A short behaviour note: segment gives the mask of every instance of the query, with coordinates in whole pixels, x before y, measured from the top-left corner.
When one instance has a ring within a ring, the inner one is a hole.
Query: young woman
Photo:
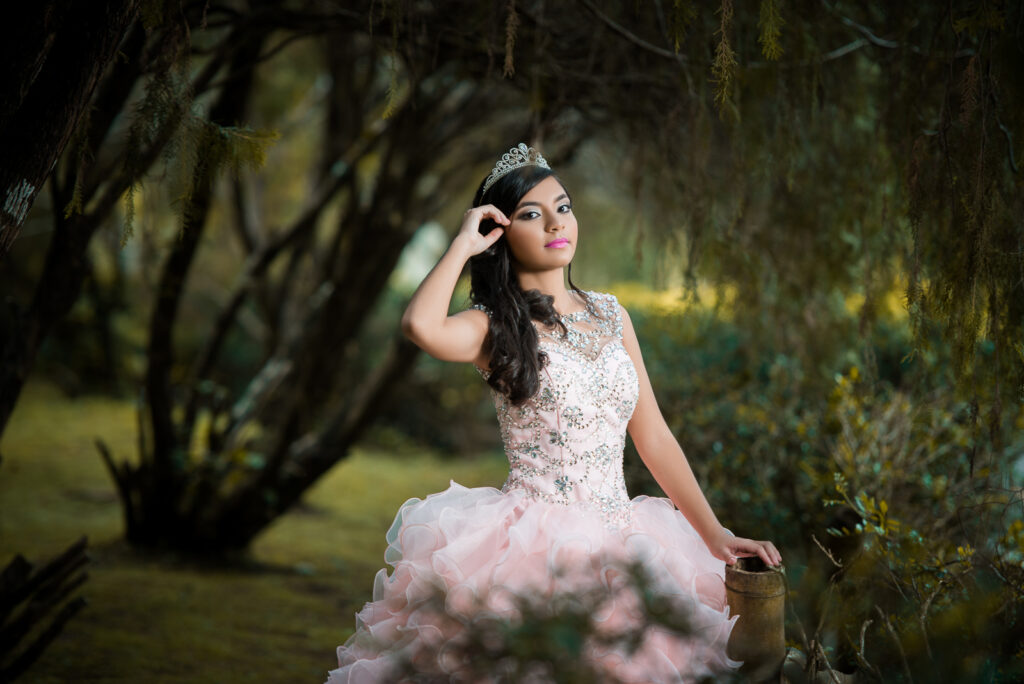
[[[583,651],[599,672],[619,681],[674,682],[735,670],[741,663],[725,656],[726,643],[736,619],[725,604],[724,565],[754,554],[773,567],[782,561],[773,543],[736,537],[718,522],[659,409],[628,314],[613,295],[579,290],[566,275],[581,236],[568,192],[538,152],[522,143],[504,155],[480,186],[452,244],[412,297],[401,323],[406,335],[436,359],[472,363],[491,387],[510,470],[503,488],[465,488],[452,481],[448,490],[404,503],[388,533],[386,559],[395,572],[378,571],[372,599],[357,615],[357,631],[338,651],[339,669],[329,672],[330,683],[395,681],[401,667],[459,682],[460,664],[449,648],[471,624],[474,610],[515,618],[515,597],[622,586],[621,562],[640,562],[657,590],[689,605],[693,638],[674,637],[656,628],[646,628],[638,649],[630,652],[594,642]],[[627,496],[621,467],[627,429],[641,457],[669,498]],[[637,606],[618,600],[594,620],[620,629],[637,622]],[[467,261],[470,265],[472,307],[449,317],[448,312],[455,285]],[[436,591],[443,593],[443,616],[437,613]]]

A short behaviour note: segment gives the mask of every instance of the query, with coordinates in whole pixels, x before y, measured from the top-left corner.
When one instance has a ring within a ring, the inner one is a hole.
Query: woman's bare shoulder
[[[485,330],[487,329],[491,312],[483,305],[475,304],[453,315],[465,320],[471,322]]]
[[[453,316],[465,321],[466,326],[471,326],[472,332],[469,336],[473,341],[473,346],[479,349],[471,363],[480,371],[487,372],[489,368],[489,359],[484,342],[488,333],[490,313],[483,305],[475,304]]]

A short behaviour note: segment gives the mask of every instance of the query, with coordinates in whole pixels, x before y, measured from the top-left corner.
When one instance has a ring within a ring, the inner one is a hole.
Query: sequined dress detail
[[[538,328],[540,347],[549,360],[541,370],[539,392],[520,407],[510,403],[505,395],[492,391],[505,452],[511,469],[502,491],[523,490],[530,499],[595,509],[615,528],[631,523],[630,507],[622,467],[626,428],[638,398],[638,375],[622,343],[622,320],[617,301],[611,297],[591,296],[595,312],[586,309],[561,316],[567,330]],[[485,379],[488,371],[479,370]]]
[[[356,616],[356,631],[338,650],[339,669],[329,671],[328,684],[395,681],[400,663],[459,682],[460,663],[444,656],[446,646],[458,643],[460,624],[471,624],[468,615],[481,606],[514,620],[517,614],[511,597],[569,592],[625,582],[613,569],[618,562],[641,561],[656,589],[689,605],[696,633],[685,639],[648,626],[642,646],[633,654],[594,647],[585,651],[609,682],[687,682],[737,669],[741,663],[726,657],[725,646],[735,621],[724,601],[724,563],[714,558],[692,526],[667,498],[628,495],[622,470],[625,434],[638,400],[638,373],[623,343],[623,321],[618,301],[612,294],[587,292],[590,303],[586,309],[560,316],[567,330],[538,327],[540,350],[546,354],[537,393],[518,407],[491,390],[510,473],[500,490],[489,487],[466,488],[453,481],[447,490],[403,503],[388,534],[385,558],[394,571],[380,570],[375,578],[373,597]],[[636,611],[619,604],[601,620],[628,626]],[[445,592],[445,615],[436,616],[436,587]],[[477,369],[485,380],[489,371]]]

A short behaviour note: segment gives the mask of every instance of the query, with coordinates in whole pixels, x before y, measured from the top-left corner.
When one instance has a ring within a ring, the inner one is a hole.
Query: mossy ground
[[[358,450],[322,478],[301,503],[256,540],[247,559],[237,563],[203,565],[164,554],[138,553],[121,541],[121,511],[112,483],[92,442],[102,436],[118,459],[135,454],[135,409],[130,401],[93,397],[69,399],[52,387],[39,383],[27,386],[0,445],[0,564],[21,553],[34,563],[42,563],[83,534],[89,536],[89,579],[79,591],[89,602],[24,677],[25,682],[103,681],[164,682],[321,682],[336,663],[334,649],[352,633],[355,613],[370,597],[374,575],[383,565],[384,535],[402,501],[447,488],[450,478],[466,486],[500,486],[507,470],[503,459],[443,460],[429,453],[389,454]]]

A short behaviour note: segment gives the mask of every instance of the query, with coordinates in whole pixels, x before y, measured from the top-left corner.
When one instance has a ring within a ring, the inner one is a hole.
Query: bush
[[[933,355],[909,362],[909,329],[897,319],[878,323],[868,346],[820,350],[816,364],[773,349],[752,331],[698,309],[666,313],[630,309],[661,407],[719,518],[738,535],[774,541],[784,555],[791,585],[788,633],[811,657],[811,668],[852,666],[886,680],[925,673],[935,680],[1011,679],[1024,673],[1023,622],[1019,612],[1024,603],[1024,523],[1021,519],[1021,483],[1010,479],[1012,462],[1024,452],[1024,411],[1008,411],[995,432],[978,423],[976,403],[952,396],[947,359],[938,341]],[[635,453],[626,455],[629,492],[663,495]],[[863,372],[858,359],[877,360]]]

